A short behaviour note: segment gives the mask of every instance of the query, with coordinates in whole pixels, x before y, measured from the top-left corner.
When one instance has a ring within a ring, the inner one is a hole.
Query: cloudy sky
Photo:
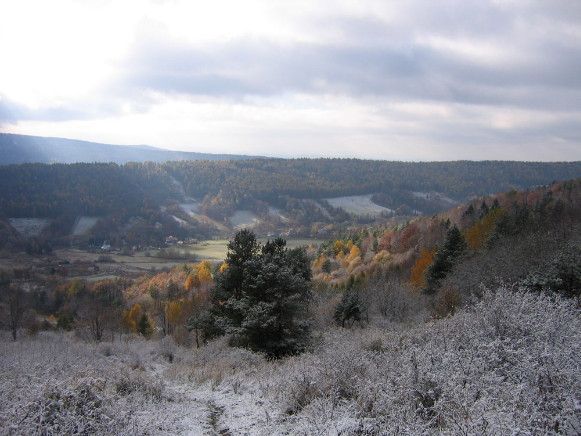
[[[50,0],[0,0],[0,132],[62,137],[117,144],[145,144],[175,150],[279,156],[327,156],[398,160],[581,160],[581,1],[577,0],[334,0]]]

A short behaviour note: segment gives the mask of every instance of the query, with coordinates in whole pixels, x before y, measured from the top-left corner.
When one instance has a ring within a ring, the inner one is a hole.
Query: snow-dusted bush
[[[581,322],[578,310],[571,302],[550,296],[519,292],[502,288],[495,292],[485,291],[481,301],[453,317],[428,323],[402,332],[386,332],[375,352],[362,350],[360,335],[336,337],[329,341],[323,351],[291,360],[280,370],[286,375],[279,389],[280,404],[283,411],[295,414],[305,432],[314,432],[323,424],[333,433],[350,434],[512,434],[516,431],[525,434],[578,434],[581,428]]]
[[[226,337],[199,349],[187,349],[166,341],[147,341],[139,337],[104,345],[76,341],[63,334],[41,332],[38,336],[14,342],[8,337],[2,339],[0,358],[0,433],[19,435],[38,434],[215,434],[227,430],[229,434],[380,435],[398,434],[417,435],[579,434],[581,430],[581,317],[575,302],[554,296],[511,290],[501,286],[497,291],[483,290],[481,300],[449,317],[411,326],[392,324],[387,328],[328,329],[309,353],[273,361],[265,360],[263,355],[228,346]],[[168,362],[167,352],[173,353],[173,363]]]
[[[155,371],[151,369],[156,362],[141,354],[140,343],[98,345],[75,340],[62,333],[41,332],[35,337],[13,342],[1,342],[0,365],[2,376],[0,383],[0,434],[20,435],[95,434],[100,435],[145,434],[168,419],[162,412],[172,400],[165,390],[163,382]],[[142,367],[135,368],[131,363],[137,357],[149,368],[145,372]]]

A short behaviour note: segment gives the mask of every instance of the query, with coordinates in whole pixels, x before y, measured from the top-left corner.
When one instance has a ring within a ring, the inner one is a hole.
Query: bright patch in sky
[[[459,0],[387,2],[382,0],[340,1],[217,0],[210,2],[179,0],[53,0],[22,0],[4,3],[0,17],[0,47],[3,61],[0,70],[0,132],[63,137],[118,144],[146,144],[164,148],[204,152],[283,156],[330,156],[409,160],[503,159],[526,160],[581,160],[581,3],[567,0],[512,2],[496,1],[464,2]]]

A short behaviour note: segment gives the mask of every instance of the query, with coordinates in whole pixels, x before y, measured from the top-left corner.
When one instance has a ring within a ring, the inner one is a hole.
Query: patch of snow
[[[21,235],[26,237],[39,235],[44,228],[50,223],[50,219],[46,218],[9,218],[9,222],[12,227],[18,231]]]
[[[195,202],[193,203],[180,203],[179,205],[182,209],[183,210],[190,215],[194,216],[195,214],[199,213],[200,205],[200,203]]]
[[[421,192],[413,192],[412,194],[416,197],[422,198],[424,199],[428,199],[430,198],[430,194],[429,193]]]
[[[72,232],[73,236],[79,236],[87,234],[96,224],[101,218],[97,217],[82,216],[78,218],[78,219],[73,228]]]
[[[280,209],[270,206],[269,205],[268,210],[269,214],[276,217],[280,218],[282,222],[288,222],[289,220],[288,218],[283,215],[282,216],[282,211]]]
[[[332,218],[329,212],[321,205],[317,202],[314,202],[321,211],[326,218],[331,219],[333,219]]]
[[[239,210],[234,213],[230,218],[230,223],[231,221],[233,227],[238,229],[243,228],[249,228],[254,227],[260,223],[260,220],[257,215],[250,211],[244,210]]]
[[[430,193],[422,192],[412,192],[412,194],[416,197],[428,200],[442,201],[448,203],[452,205],[456,205],[459,204],[458,201],[452,199],[446,196],[445,194],[437,192],[428,192]]]
[[[176,220],[181,227],[185,227],[189,226],[189,223],[186,221],[180,218],[173,215],[171,215],[174,220]]]
[[[351,196],[325,199],[334,207],[343,209],[347,212],[356,215],[364,215],[377,216],[384,212],[391,213],[393,210],[376,204],[371,200],[372,194],[367,195]]]

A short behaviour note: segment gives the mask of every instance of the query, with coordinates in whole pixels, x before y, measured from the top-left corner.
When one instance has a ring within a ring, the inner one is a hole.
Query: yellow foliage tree
[[[473,249],[478,250],[483,249],[486,241],[494,229],[497,221],[504,213],[503,209],[499,208],[491,211],[483,218],[465,232],[465,238],[468,246]]]
[[[167,308],[167,313],[168,323],[171,325],[175,324],[182,319],[183,307],[183,302],[179,301],[173,301],[168,303]]]
[[[184,288],[188,291],[195,287],[196,285],[197,279],[197,275],[195,271],[195,270],[189,273],[187,277],[184,284]]]
[[[212,280],[212,275],[211,271],[212,267],[211,263],[207,260],[195,265],[190,272],[187,277],[184,284],[184,288],[188,291],[195,287],[199,287],[199,286]]]
[[[211,264],[207,261],[200,263],[198,270],[198,283],[203,284],[211,280],[212,280],[211,268]]]
[[[349,239],[344,248],[346,252],[350,252],[354,245],[353,241]]]
[[[414,286],[419,289],[426,287],[425,272],[428,267],[433,261],[437,250],[435,249],[423,249],[420,254],[412,269],[411,274],[410,283]]]
[[[340,240],[336,240],[333,246],[333,249],[336,256],[339,256],[340,254],[344,254],[344,243]]]
[[[316,270],[320,271],[322,268],[324,263],[327,259],[327,256],[323,255],[320,255],[313,263],[313,269]]]
[[[122,313],[121,325],[124,330],[132,332],[136,332],[138,323],[143,313],[141,306],[139,304],[135,304],[130,310],[124,310]]]
[[[381,251],[377,253],[374,257],[374,262],[379,263],[384,263],[388,260],[390,259],[391,255],[387,250],[381,250]]]
[[[353,245],[352,243],[352,246],[350,250],[350,253],[348,257],[348,261],[351,262],[360,256],[361,252],[361,251],[357,245]]]

